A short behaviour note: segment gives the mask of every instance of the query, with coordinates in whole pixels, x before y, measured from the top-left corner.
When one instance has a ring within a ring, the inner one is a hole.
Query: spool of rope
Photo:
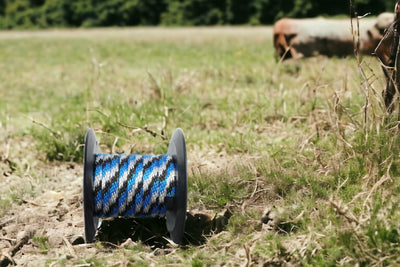
[[[169,145],[167,154],[161,155],[143,155],[135,154],[131,155],[105,154],[100,151],[93,129],[88,129],[85,138],[84,163],[83,194],[86,242],[90,244],[93,240],[101,218],[119,217],[166,217],[167,228],[173,241],[179,245],[183,236],[186,217],[187,195],[187,176],[186,149],[184,137],[182,130],[178,129],[174,132]]]

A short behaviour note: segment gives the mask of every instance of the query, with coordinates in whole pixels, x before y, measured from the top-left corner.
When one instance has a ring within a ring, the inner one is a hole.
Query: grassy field
[[[397,113],[390,115],[384,113],[381,94],[384,84],[383,72],[374,57],[338,59],[321,57],[278,63],[273,55],[271,27],[228,28],[153,28],[0,32],[0,245],[2,266],[11,263],[32,266],[49,265],[102,266],[213,265],[278,266],[305,265],[400,265],[400,196],[400,142],[398,132]],[[165,153],[171,135],[175,128],[182,128],[185,134],[188,153],[189,177],[188,221],[183,247],[170,244],[163,220],[146,221],[127,219],[104,221],[94,244],[83,244],[82,171],[83,138],[88,127],[94,128],[103,152],[153,154]]]

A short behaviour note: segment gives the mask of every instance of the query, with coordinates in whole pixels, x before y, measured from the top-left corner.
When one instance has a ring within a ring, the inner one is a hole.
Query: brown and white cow
[[[400,60],[399,56],[400,52],[399,46],[400,26],[400,0],[398,1],[395,7],[395,15],[394,19],[387,29],[384,36],[378,45],[375,51],[375,54],[380,61],[385,75],[387,84],[383,94],[384,99],[386,108],[388,112],[392,112],[394,107],[395,100],[399,98],[400,76]]]
[[[342,57],[354,54],[354,42],[350,20],[325,19],[321,18],[309,19],[291,19],[285,18],[276,22],[274,26],[274,46],[276,51],[276,55],[283,59],[291,58],[308,57],[316,55],[337,56]],[[360,43],[359,52],[362,54],[367,54],[371,55],[377,45],[381,39],[383,31],[390,23],[393,19],[393,14],[389,13],[385,13],[380,15],[377,19],[361,19],[359,28],[360,30]],[[355,22],[352,28],[356,29],[357,26]],[[355,32],[356,40],[358,38]]]

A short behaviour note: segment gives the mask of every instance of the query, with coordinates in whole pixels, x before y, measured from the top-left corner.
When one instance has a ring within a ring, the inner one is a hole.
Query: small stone
[[[53,233],[47,235],[47,239],[50,246],[53,247],[58,247],[62,245],[63,245],[63,237],[60,235],[55,233],[55,231],[51,232]]]

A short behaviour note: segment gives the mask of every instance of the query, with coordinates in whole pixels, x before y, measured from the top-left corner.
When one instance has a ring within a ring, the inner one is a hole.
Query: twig
[[[361,19],[369,15],[369,13],[366,14],[362,16],[358,16],[356,11],[354,14],[356,18],[357,24],[357,40],[355,39],[356,37],[354,34],[354,29],[352,17],[353,13],[353,5],[352,0],[350,0],[350,13],[351,29],[353,37],[353,42],[355,46],[354,50],[354,54],[356,58],[357,62],[357,66],[362,78],[363,78],[364,82],[363,81],[362,85],[364,88],[365,99],[364,112],[364,130],[366,140],[368,137],[368,118],[369,96],[370,98],[369,92],[369,88],[371,88],[371,84],[368,79],[366,74],[361,65],[360,54],[359,56],[360,42],[360,23],[359,25],[360,19]]]
[[[113,154],[114,152],[115,154],[115,148],[119,138],[117,137],[119,136],[115,137],[115,139],[111,150]]]
[[[166,132],[167,124],[169,108],[166,106],[164,106],[164,112],[163,121],[161,133],[163,137],[164,136]]]
[[[2,222],[0,222],[0,229],[11,221],[15,219],[13,216],[12,218],[10,218]]]
[[[251,257],[250,250],[248,244],[243,244],[244,249],[246,254],[247,261],[246,266],[247,267],[251,266]]]
[[[340,189],[346,184],[349,179],[350,178],[346,178],[338,187],[336,191],[336,194],[338,194]]]
[[[250,197],[251,200],[254,196],[257,190],[258,186],[258,179],[256,179],[255,186],[253,191]]]
[[[106,241],[102,241],[99,243],[104,244],[117,248],[119,247],[119,246],[110,242]]]
[[[339,215],[344,216],[349,222],[353,222],[357,224],[359,224],[359,222],[351,212],[349,215],[349,211],[345,208],[341,207],[340,204],[339,204],[335,202],[331,199],[329,201],[331,205],[336,211]]]
[[[64,237],[63,236],[63,240],[67,247],[69,252],[70,253],[72,257],[77,258],[77,254],[76,254],[74,249],[70,242]]]
[[[94,111],[108,118],[110,116],[108,115],[102,111],[98,109],[88,109],[88,111]]]
[[[365,200],[364,199],[363,207],[365,207],[368,200],[374,191],[375,191],[384,183],[392,179],[388,176],[385,177],[383,179],[383,177],[376,183],[374,185],[370,191],[369,192]],[[391,163],[390,163],[389,168],[390,170],[390,167]]]
[[[31,201],[21,198],[20,200],[25,204],[30,204],[34,206],[41,207],[47,207],[44,205],[42,205],[35,202]]]
[[[26,115],[22,113],[23,116],[31,120],[31,122],[40,126],[46,129],[50,132],[55,136],[58,136],[59,134],[43,123],[38,121],[33,118]]]
[[[142,131],[149,133],[154,137],[159,137],[163,140],[165,140],[167,139],[166,136],[162,135],[163,134],[158,134],[158,133],[148,128],[147,126],[141,127],[132,126],[126,125],[120,122],[118,122],[118,124],[124,127],[131,129]]]
[[[11,256],[11,257],[15,255],[25,244],[27,244],[30,238],[28,233],[24,235],[21,239],[9,252]]]
[[[5,240],[10,242],[14,242],[17,240],[15,239],[4,237],[0,237],[0,240]]]

